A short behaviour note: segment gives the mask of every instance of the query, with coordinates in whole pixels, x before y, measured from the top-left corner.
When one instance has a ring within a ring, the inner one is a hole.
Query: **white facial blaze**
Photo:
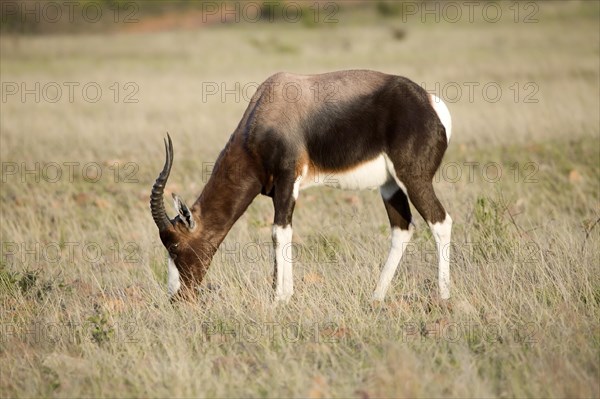
[[[273,227],[273,236],[276,264],[276,286],[275,290],[276,300],[285,302],[289,300],[293,293],[292,247],[292,229],[290,225],[283,227],[275,225]]]
[[[448,299],[450,296],[450,278],[449,263],[451,238],[452,220],[450,215],[446,214],[444,221],[433,224],[429,224],[436,242],[438,249],[439,267],[438,274],[440,295],[442,299]]]
[[[383,269],[381,273],[377,287],[373,295],[373,300],[379,301],[383,301],[384,298],[404,252],[413,234],[414,229],[414,225],[411,223],[408,230],[403,230],[397,227],[392,228],[391,246],[389,254]]]
[[[181,286],[179,273],[175,263],[169,255],[168,258],[168,292],[169,296],[173,296],[177,293]]]

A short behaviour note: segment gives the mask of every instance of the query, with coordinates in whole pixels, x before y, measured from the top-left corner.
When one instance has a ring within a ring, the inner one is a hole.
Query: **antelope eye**
[[[178,245],[180,244],[176,243],[175,244],[171,244],[168,249],[169,252],[174,252],[178,249]]]

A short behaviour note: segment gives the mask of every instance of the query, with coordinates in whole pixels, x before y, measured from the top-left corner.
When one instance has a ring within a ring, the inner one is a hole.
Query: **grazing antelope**
[[[430,226],[438,248],[439,268],[439,291],[442,299],[450,298],[449,251],[452,221],[435,194],[432,181],[448,145],[451,132],[451,117],[444,103],[407,78],[366,70],[349,70],[315,75],[275,74],[259,86],[237,127],[217,159],[211,176],[196,202],[189,208],[179,196],[172,194],[178,214],[173,220],[166,215],[162,194],[173,164],[173,148],[170,136],[165,142],[166,162],[153,187],[150,202],[153,219],[158,227],[161,240],[168,251],[168,291],[171,297],[193,296],[197,285],[201,282],[218,247],[234,224],[259,193],[273,198],[274,220],[272,235],[275,252],[274,288],[276,301],[288,301],[293,293],[292,261],[283,254],[292,243],[292,215],[300,190],[313,185],[324,185],[353,190],[379,188],[391,225],[391,248],[373,296],[374,300],[382,301],[414,229],[409,200]]]

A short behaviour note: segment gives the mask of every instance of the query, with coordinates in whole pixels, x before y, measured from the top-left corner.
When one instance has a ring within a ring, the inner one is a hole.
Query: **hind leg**
[[[373,301],[383,301],[392,279],[396,271],[403,254],[412,236],[414,230],[414,226],[411,222],[412,219],[408,199],[406,195],[400,187],[394,182],[390,182],[381,188],[381,193],[391,226],[391,245],[387,260],[380,275],[379,281],[373,296]]]
[[[449,214],[447,214],[436,195],[431,181],[426,181],[419,179],[411,179],[411,181],[406,183],[409,199],[428,224],[436,241],[439,263],[438,276],[440,297],[447,300],[450,296],[450,277],[449,264],[452,220]]]

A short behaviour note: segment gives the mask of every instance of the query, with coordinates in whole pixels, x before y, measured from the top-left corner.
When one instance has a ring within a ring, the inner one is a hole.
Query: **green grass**
[[[21,102],[17,95],[2,103],[0,153],[3,165],[17,165],[16,175],[4,174],[1,191],[0,330],[0,396],[5,397],[184,397],[554,397],[599,397],[600,349],[600,224],[600,201],[598,7],[587,3],[541,4],[537,24],[515,24],[504,19],[499,23],[420,24],[418,18],[403,24],[398,15],[379,20],[374,9],[366,17],[344,10],[335,26],[244,25],[153,33],[1,37],[1,82],[81,82],[97,82],[104,91],[99,103],[85,103],[77,90],[75,102]],[[454,220],[451,270],[453,295],[449,309],[436,301],[437,262],[432,236],[420,216],[414,217],[417,228],[382,307],[369,303],[389,244],[389,228],[379,193],[312,188],[300,194],[294,219],[297,260],[294,266],[295,294],[288,306],[275,306],[272,301],[271,201],[259,196],[231,231],[215,257],[197,303],[171,305],[167,299],[165,254],[148,209],[149,190],[163,163],[162,138],[168,130],[174,140],[175,160],[167,191],[176,191],[191,203],[205,183],[202,172],[206,162],[213,162],[241,117],[248,102],[214,96],[202,101],[202,83],[259,83],[277,70],[312,73],[351,68],[367,68],[405,75],[429,87],[450,82],[498,82],[504,93],[498,103],[485,102],[478,90],[472,102],[465,97],[449,105],[454,121],[453,137],[434,187]],[[54,161],[61,166],[64,176],[54,183],[23,172],[22,163],[31,170],[38,161],[40,170]],[[515,102],[509,86],[515,82],[537,84],[536,103]],[[137,103],[123,103],[123,85],[130,81],[138,85]],[[103,174],[96,183],[87,180],[84,165],[99,165]],[[119,82],[121,99],[115,104],[110,86]],[[71,180],[67,176],[67,162],[78,162]],[[398,27],[407,31],[400,41],[393,37]],[[458,167],[462,177],[452,180],[452,167]]]

